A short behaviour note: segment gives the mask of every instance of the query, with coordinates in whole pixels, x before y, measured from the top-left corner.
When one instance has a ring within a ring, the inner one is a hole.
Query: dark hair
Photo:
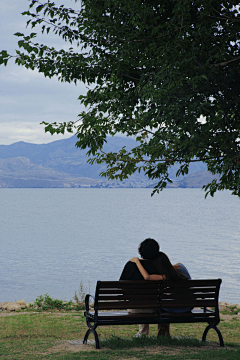
[[[156,258],[152,260],[153,263],[157,269],[160,275],[166,274],[168,280],[175,280],[173,281],[181,280],[181,278],[171,263],[168,257],[165,253],[161,252],[159,252]]]
[[[144,259],[151,260],[158,256],[160,248],[159,245],[156,240],[150,238],[146,238],[139,246],[138,251],[142,258]]]

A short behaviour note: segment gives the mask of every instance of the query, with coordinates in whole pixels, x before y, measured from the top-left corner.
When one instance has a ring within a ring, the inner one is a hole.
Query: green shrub
[[[56,309],[60,310],[63,309],[68,310],[71,305],[73,305],[73,301],[65,302],[63,300],[53,299],[47,294],[46,294],[43,296],[41,295],[36,298],[35,303],[36,304],[43,310],[49,310]]]

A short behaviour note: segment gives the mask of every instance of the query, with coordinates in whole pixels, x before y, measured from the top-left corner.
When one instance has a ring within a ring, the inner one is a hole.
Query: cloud
[[[45,133],[44,126],[36,123],[25,121],[14,121],[10,122],[1,122],[0,141],[0,145],[9,145],[16,142],[21,141],[38,144],[47,143],[64,138],[70,137],[74,134],[57,135],[53,135],[53,136],[49,133]]]
[[[26,123],[33,123],[35,127],[27,127],[28,131],[34,131],[33,137],[35,140],[37,132],[33,129],[36,129],[42,121],[49,122],[77,121],[77,116],[84,108],[80,103],[78,99],[79,95],[85,93],[87,88],[82,84],[76,85],[58,82],[57,79],[50,79],[46,78],[41,74],[11,65],[6,68],[0,68],[0,106],[1,110],[0,115],[0,132],[2,132],[2,126],[7,123],[9,126],[4,125],[4,138],[0,142],[2,144],[11,143],[12,139],[12,134],[10,129],[11,123],[18,123],[18,133],[14,132],[14,140],[18,140],[16,136],[19,132],[19,140],[24,140],[24,134],[26,127]],[[19,131],[21,122],[23,123],[24,132]],[[25,141],[29,141],[29,136],[27,136]]]
[[[21,141],[31,142],[35,143],[48,142],[58,139],[59,137],[53,137],[49,134],[45,134],[44,129],[40,122],[44,121],[49,122],[76,121],[78,115],[83,109],[78,99],[79,95],[86,93],[86,88],[84,84],[80,83],[76,86],[72,83],[71,84],[58,82],[57,78],[48,79],[36,71],[28,70],[23,67],[14,64],[14,59],[11,59],[6,67],[0,65],[0,144],[10,144],[14,142]],[[18,38],[12,35],[16,32],[27,32],[25,26],[27,18],[21,15],[22,12],[28,9],[29,2],[26,0],[19,0],[13,3],[8,0],[1,0],[0,9],[3,15],[1,18],[0,29],[0,50],[7,50],[10,54],[14,54],[17,47]],[[52,46],[56,46],[59,48],[66,47],[66,43],[60,38],[51,34],[51,35],[43,37],[50,41]],[[71,7],[76,6],[74,1],[65,0],[64,5]],[[56,0],[56,4],[61,5],[62,1]],[[33,31],[37,32],[38,28]]]

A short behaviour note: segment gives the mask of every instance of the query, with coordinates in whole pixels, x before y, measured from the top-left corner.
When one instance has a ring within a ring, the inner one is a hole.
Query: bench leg
[[[216,325],[211,325],[209,324],[206,328],[204,332],[202,337],[202,341],[206,341],[206,337],[208,332],[211,328],[215,330],[217,332],[219,339],[221,348],[222,347],[224,347],[224,343],[222,335],[220,331]]]
[[[92,330],[88,329],[85,335],[83,342],[83,344],[87,344],[87,340],[89,335],[91,331]]]
[[[93,327],[92,329],[88,329],[85,335],[83,342],[83,344],[87,344],[88,336],[91,334],[89,333],[93,333],[95,340],[95,345],[96,349],[100,349],[99,341],[97,333]]]

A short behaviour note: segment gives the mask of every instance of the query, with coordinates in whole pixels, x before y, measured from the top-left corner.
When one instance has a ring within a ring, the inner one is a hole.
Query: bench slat
[[[216,305],[216,301],[214,300],[205,300],[199,299],[201,300],[196,300],[188,301],[187,299],[184,301],[173,300],[171,301],[161,301],[161,307],[164,308],[169,308],[194,307],[215,307]]]
[[[138,295],[142,295],[146,294],[146,290],[145,288],[137,289],[133,288],[123,289],[104,289],[100,288],[99,291],[99,295],[106,294],[114,294],[131,295],[135,295],[137,291]],[[156,294],[156,296],[159,292],[159,288],[151,288],[147,289],[147,291],[148,294]]]
[[[204,292],[198,293],[200,292],[194,293],[184,292],[180,293],[176,293],[170,292],[172,293],[162,293],[161,295],[161,299],[170,299],[174,297],[176,299],[183,299],[187,298],[191,299],[204,298],[216,298],[216,293],[211,292],[209,293],[202,293]]]
[[[147,281],[143,280],[139,281],[134,281],[128,280],[130,281],[101,281],[101,288],[132,288],[134,283],[134,288],[157,288],[159,287],[159,283],[163,284],[164,286],[173,285],[177,287],[189,287],[189,280],[182,280],[181,282],[165,281]],[[195,286],[199,287],[200,286],[215,286],[218,284],[220,279],[198,279],[196,280],[191,280],[191,287]]]
[[[159,281],[147,281],[143,280],[141,281],[101,281],[100,284],[101,284],[100,288],[105,289],[114,288],[119,289],[128,289],[128,288],[132,289],[133,287],[133,282],[134,284],[134,289],[140,289],[144,288],[145,289],[149,288],[158,289],[159,287]]]
[[[221,282],[220,279],[199,279],[197,280],[184,280],[179,282],[167,281],[162,281],[161,284],[163,287],[172,286],[170,287],[182,288],[191,286],[191,288],[194,287],[214,287],[218,286]]]
[[[139,294],[135,295],[135,294],[133,295],[111,295],[99,296],[98,300],[100,301],[98,302],[105,301],[111,301],[111,300],[115,301],[130,300],[130,301],[139,300]],[[142,302],[144,300],[149,301],[156,300],[158,296],[159,295],[149,294],[151,295],[146,294],[140,296]]]

